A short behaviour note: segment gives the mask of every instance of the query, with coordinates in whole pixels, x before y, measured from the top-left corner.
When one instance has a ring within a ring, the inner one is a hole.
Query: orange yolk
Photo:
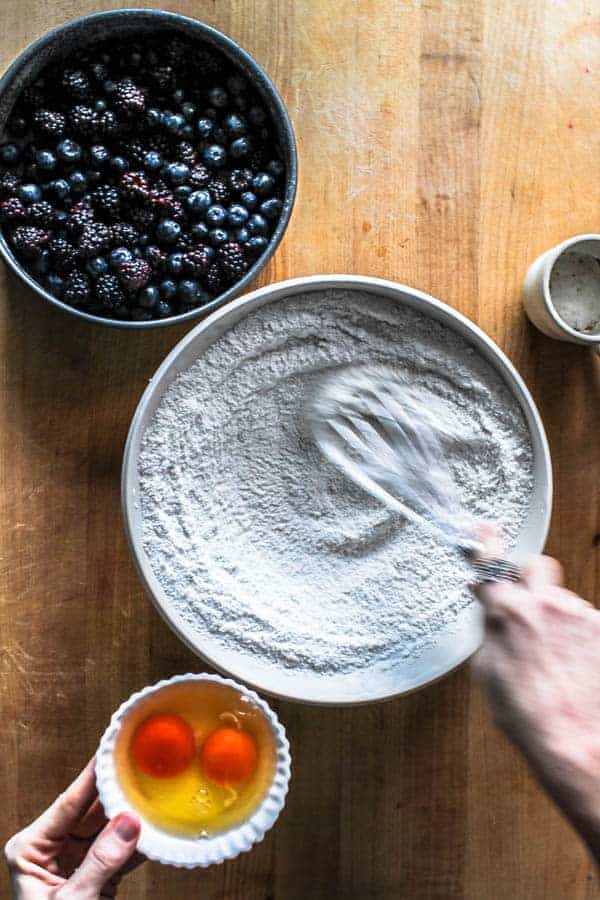
[[[180,716],[172,714],[159,714],[150,717],[140,724],[134,733],[131,746],[134,759],[139,769],[147,775],[159,778],[171,778],[183,772],[191,763],[195,755],[195,741],[192,729]]]
[[[220,727],[211,733],[204,742],[200,755],[200,764],[207,777],[212,781],[221,785],[230,785],[239,783],[249,778],[255,770],[257,763],[257,749],[253,738],[247,733],[231,727]]]

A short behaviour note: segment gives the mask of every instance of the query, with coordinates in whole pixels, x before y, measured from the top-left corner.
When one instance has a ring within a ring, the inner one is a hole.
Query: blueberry
[[[247,124],[243,117],[234,112],[226,116],[223,122],[223,126],[227,133],[235,137],[245,134],[247,130]]]
[[[138,50],[133,50],[130,56],[130,61],[132,66],[136,68],[140,66],[143,58],[142,53]]]
[[[174,275],[177,276],[181,275],[183,271],[185,262],[185,258],[182,253],[176,252],[177,253],[170,254],[167,260],[166,266],[169,272]]]
[[[176,187],[173,193],[176,198],[181,201],[186,201],[192,192],[192,186],[184,184]]]
[[[221,87],[216,86],[210,89],[208,93],[208,99],[210,104],[217,109],[223,109],[228,105],[229,97],[226,91]]]
[[[269,229],[267,221],[263,215],[255,213],[256,214],[251,215],[247,223],[247,227],[251,235],[266,235]]]
[[[35,203],[42,200],[42,189],[36,184],[24,184],[19,187],[17,191],[17,195],[22,202],[26,204]]]
[[[68,163],[73,163],[77,162],[81,159],[82,153],[81,146],[74,141],[66,139],[57,144],[57,153],[60,159]]]
[[[217,246],[225,243],[229,241],[229,234],[226,230],[219,228],[213,228],[209,233],[209,239],[213,245]]]
[[[183,184],[189,176],[190,170],[188,166],[183,163],[177,162],[166,165],[165,172],[172,184],[176,185]]]
[[[255,192],[260,196],[264,197],[270,195],[273,191],[275,187],[275,181],[273,177],[267,173],[261,172],[254,176],[252,181],[252,185]]]
[[[256,256],[260,255],[268,246],[268,241],[265,237],[259,236],[252,236],[246,243],[246,247]]]
[[[102,86],[105,93],[111,95],[116,91],[117,87],[116,83],[109,79],[104,82]]]
[[[200,289],[198,282],[194,280],[186,280],[181,281],[178,286],[178,296],[181,302],[185,304],[194,304]]]
[[[124,247],[113,249],[109,256],[110,267],[115,270],[118,270],[123,263],[131,261],[133,256],[130,250]]]
[[[170,304],[162,300],[157,306],[155,312],[159,318],[166,318],[172,316],[174,312]]]
[[[202,157],[205,164],[210,168],[218,168],[225,164],[227,154],[224,147],[218,144],[212,144],[205,148],[202,153]]]
[[[177,283],[171,279],[167,279],[160,283],[160,292],[162,297],[166,300],[171,300],[176,296],[177,292]]]
[[[68,180],[72,190],[77,193],[83,193],[87,186],[87,177],[83,172],[76,170],[69,175]]]
[[[163,163],[162,157],[160,153],[152,150],[147,152],[144,156],[143,161],[145,168],[150,171],[158,171],[161,167]]]
[[[279,178],[284,174],[285,170],[285,166],[281,161],[277,159],[273,159],[267,164],[266,169],[274,178]]]
[[[160,295],[157,287],[151,285],[142,289],[138,295],[138,303],[142,308],[149,309],[154,309],[160,300]]]
[[[103,144],[95,144],[88,150],[90,162],[96,167],[101,168],[109,163],[111,155],[108,149]]]
[[[162,118],[162,123],[166,130],[173,134],[179,134],[185,125],[186,121],[183,115],[176,113],[165,113]]]
[[[238,94],[242,93],[245,89],[246,85],[244,80],[241,76],[237,75],[233,75],[228,78],[227,83],[227,87],[232,94]]]
[[[257,206],[258,200],[257,196],[253,192],[247,191],[240,194],[240,199],[243,204],[247,209],[252,210]]]
[[[35,155],[35,161],[37,166],[44,171],[51,171],[57,166],[57,159],[55,154],[48,150],[38,150]]]
[[[238,229],[235,233],[235,240],[240,243],[244,244],[249,240],[250,234],[247,228],[243,227]]]
[[[53,273],[49,273],[45,279],[45,283],[48,290],[51,294],[58,297],[62,296],[64,288],[64,280],[59,276]]]
[[[212,197],[208,190],[198,190],[192,192],[188,197],[186,203],[189,212],[195,215],[202,215],[212,205]]]
[[[163,219],[158,224],[156,228],[156,234],[159,240],[165,243],[173,243],[181,236],[181,226],[175,221],[171,219]]]
[[[189,102],[182,103],[181,109],[182,113],[187,121],[193,120],[197,112],[196,107],[193,103]]]
[[[87,175],[88,181],[91,186],[95,185],[99,183],[103,180],[103,176],[101,171],[97,170],[88,170]]]
[[[113,156],[109,162],[110,168],[114,170],[118,174],[122,174],[128,170],[129,166],[128,162],[124,157],[120,156]]]
[[[32,266],[33,271],[37,274],[43,275],[49,272],[50,265],[50,254],[48,250],[42,250],[33,263]]]
[[[244,113],[248,108],[249,105],[246,97],[242,95],[239,95],[234,98],[234,104],[235,108]]]
[[[249,216],[248,210],[243,206],[239,204],[232,204],[227,211],[227,220],[229,224],[236,226],[241,226],[246,222]]]
[[[57,179],[48,183],[47,187],[50,192],[60,199],[64,199],[70,194],[70,183],[64,179]]]
[[[139,247],[135,247],[132,251],[132,255],[134,259],[141,259],[145,256],[144,255],[142,248],[138,246]]]
[[[27,133],[28,127],[26,120],[21,116],[11,116],[8,126],[10,134],[19,137]]]
[[[205,217],[207,224],[214,226],[222,225],[226,221],[227,215],[226,209],[223,206],[215,205],[210,206],[206,213]]]
[[[0,147],[0,160],[5,164],[9,166],[14,165],[18,162],[20,154],[19,149],[16,144],[6,143]]]
[[[214,123],[210,118],[199,118],[196,124],[196,129],[201,139],[206,140],[210,138],[214,129]]]
[[[260,206],[260,211],[267,219],[274,220],[278,218],[282,210],[283,206],[282,201],[278,198],[273,197],[262,202]]]
[[[66,210],[60,209],[56,210],[54,215],[55,221],[57,225],[64,224],[68,218],[68,214]],[[58,232],[55,236],[59,236]]]
[[[146,113],[146,120],[148,124],[151,128],[154,128],[161,124],[162,120],[162,114],[160,110],[155,108],[149,108]]]
[[[204,222],[198,222],[191,226],[191,234],[195,241],[201,242],[208,238],[209,230],[207,226]]]
[[[106,273],[108,269],[108,263],[104,257],[98,256],[100,257],[95,257],[87,261],[86,268],[89,274],[94,278]]]
[[[229,150],[231,156],[235,159],[240,159],[247,155],[251,150],[251,145],[247,137],[243,136],[233,141],[230,145]]]
[[[94,108],[97,113],[101,113],[106,111],[107,107],[107,102],[103,99],[97,99],[94,105]]]
[[[262,125],[266,120],[266,114],[265,110],[261,107],[255,105],[251,107],[248,113],[248,117],[251,123],[258,126]]]
[[[150,235],[146,232],[144,232],[139,235],[138,242],[139,246],[145,248],[149,244],[150,240]]]
[[[172,98],[177,105],[181,105],[184,102],[185,96],[183,89],[179,88],[173,92]]]
[[[210,107],[203,111],[203,117],[207,118],[212,120],[214,124],[218,118],[218,113],[214,108]]]

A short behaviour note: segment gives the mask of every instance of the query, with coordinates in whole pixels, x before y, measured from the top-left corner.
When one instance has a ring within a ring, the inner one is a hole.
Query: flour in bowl
[[[476,516],[499,520],[513,542],[527,515],[533,487],[531,438],[520,407],[496,372],[462,337],[428,317],[373,294],[351,289],[309,293],[269,304],[253,312],[226,333],[168,387],[143,437],[139,463],[143,545],[153,570],[174,610],[198,633],[218,640],[222,646],[293,670],[329,674],[345,673],[417,655],[432,644],[471,600],[465,585],[472,574],[458,552],[437,540],[426,529],[389,511],[348,481],[319,454],[302,413],[307,398],[325,369],[352,363],[381,363],[399,368],[443,407],[447,457],[464,507]]]

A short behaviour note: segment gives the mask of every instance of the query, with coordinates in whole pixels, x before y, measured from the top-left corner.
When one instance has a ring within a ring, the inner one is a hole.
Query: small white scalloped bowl
[[[231,859],[250,849],[264,838],[265,834],[275,823],[285,803],[291,771],[291,760],[285,731],[274,712],[256,693],[233,681],[216,675],[202,673],[179,675],[147,687],[131,695],[114,714],[100,742],[96,758],[96,778],[99,796],[108,819],[123,811],[135,812],[142,824],[137,850],[150,859],[165,864],[187,868],[204,867]],[[196,837],[169,833],[148,822],[127,799],[118,779],[114,752],[118,735],[127,717],[150,696],[179,683],[189,681],[217,683],[235,689],[244,698],[252,702],[264,716],[272,734],[275,752],[275,765],[271,784],[260,804],[243,823],[228,830],[209,837]]]

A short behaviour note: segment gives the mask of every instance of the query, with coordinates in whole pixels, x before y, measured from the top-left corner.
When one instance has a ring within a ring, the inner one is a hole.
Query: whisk
[[[387,366],[360,365],[339,369],[320,381],[308,407],[308,416],[316,442],[322,453],[352,480],[387,506],[410,520],[426,524],[442,538],[460,550],[471,564],[479,581],[520,580],[519,568],[506,560],[484,558],[482,545],[473,537],[474,522],[461,507],[457,487],[446,459],[442,437],[450,439],[452,435],[445,425],[443,407],[430,397],[426,399]]]

